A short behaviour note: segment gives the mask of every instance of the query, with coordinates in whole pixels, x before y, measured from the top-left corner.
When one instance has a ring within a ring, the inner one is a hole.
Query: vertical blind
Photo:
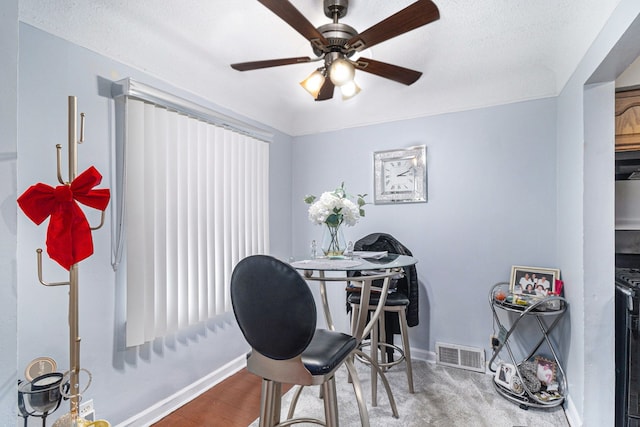
[[[231,310],[229,287],[231,273],[237,262],[248,255],[268,252],[268,176],[269,144],[253,137],[138,99],[127,98],[125,116],[124,208],[127,304],[126,315],[126,346],[138,345]]]

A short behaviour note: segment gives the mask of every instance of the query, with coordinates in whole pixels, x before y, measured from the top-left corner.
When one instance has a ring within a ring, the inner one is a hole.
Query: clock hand
[[[398,177],[404,176],[412,170],[411,168],[406,171],[400,174],[397,174],[397,178]]]

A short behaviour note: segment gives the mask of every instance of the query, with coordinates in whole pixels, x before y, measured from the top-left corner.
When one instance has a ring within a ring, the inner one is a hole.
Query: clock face
[[[427,202],[426,146],[418,146],[411,148],[374,152],[374,203],[379,204],[406,203]]]
[[[399,159],[397,160],[391,160],[383,162],[383,183],[385,192],[401,192],[414,191],[415,187],[415,172],[416,172],[413,159]]]

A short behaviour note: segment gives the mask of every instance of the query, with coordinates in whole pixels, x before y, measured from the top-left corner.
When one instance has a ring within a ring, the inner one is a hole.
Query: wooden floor
[[[157,427],[246,427],[256,419],[259,415],[260,406],[261,378],[254,375],[243,369],[169,415],[152,426]],[[290,388],[283,385],[283,394]]]

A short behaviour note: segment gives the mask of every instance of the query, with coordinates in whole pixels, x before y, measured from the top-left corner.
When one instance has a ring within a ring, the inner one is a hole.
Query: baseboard
[[[436,353],[431,351],[420,349],[414,348],[410,348],[411,354],[411,359],[422,360],[427,362],[431,362],[435,363],[436,361]]]
[[[582,421],[575,406],[572,401],[570,394],[565,400],[565,414],[567,418],[568,422],[571,427],[582,427],[583,425]]]
[[[201,379],[191,384],[152,406],[117,425],[114,427],[139,427],[148,426],[158,421],[177,409],[194,399],[214,386],[237,372],[246,366],[246,356],[242,355]]]

